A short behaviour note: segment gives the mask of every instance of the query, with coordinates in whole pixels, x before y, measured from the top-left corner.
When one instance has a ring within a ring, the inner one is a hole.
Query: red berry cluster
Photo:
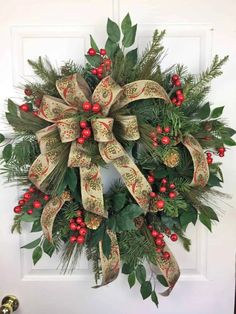
[[[23,194],[23,198],[18,201],[18,205],[14,207],[14,212],[17,214],[21,214],[24,209],[25,206],[26,208],[26,212],[28,215],[32,215],[34,210],[35,209],[39,209],[42,207],[43,203],[36,198],[43,198],[43,201],[49,201],[50,197],[49,195],[45,194],[44,194],[35,187],[33,186],[32,186]]]
[[[70,220],[70,223],[69,227],[72,232],[73,230],[73,235],[70,236],[70,242],[73,243],[77,243],[81,245],[84,244],[85,240],[85,237],[87,233],[87,230],[86,225],[82,216],[82,213],[79,209],[77,212],[77,218],[74,218]]]
[[[111,67],[111,59],[107,57],[105,49],[100,49],[99,53],[97,53],[95,49],[94,48],[90,48],[88,51],[88,53],[90,56],[94,56],[98,54],[100,56],[100,64],[98,67],[91,69],[91,73],[94,75],[95,75],[100,79],[102,79],[105,74],[110,71]]]
[[[163,259],[168,260],[170,259],[170,254],[168,251],[164,251],[166,244],[164,240],[164,234],[154,229],[152,225],[148,225],[148,229],[150,230],[151,234],[154,239],[156,246],[156,252],[160,254],[161,254]],[[174,242],[178,240],[178,235],[175,233],[171,234],[171,233],[170,229],[166,229],[165,234]]]
[[[91,136],[92,135],[92,131],[87,122],[87,121],[82,120],[81,122],[80,120],[81,135],[83,135],[78,138],[77,139],[77,143],[83,145],[87,139],[88,140]]]
[[[19,106],[19,108],[21,111],[28,112],[32,110],[32,105],[30,104],[34,104],[36,107],[40,107],[42,100],[42,99],[38,97],[34,97],[32,94],[32,90],[29,88],[25,88],[24,92],[27,97],[25,97],[25,99],[27,102]],[[32,113],[36,116],[38,116],[38,112],[37,110],[33,110]]]
[[[181,84],[180,77],[176,74],[175,73],[172,77],[172,84],[174,87],[178,87],[181,89],[176,90],[174,97],[171,100],[172,102],[175,106],[180,107],[184,101],[185,99],[181,88]]]
[[[156,128],[156,130],[151,132],[150,134],[150,138],[151,138],[153,142],[153,146],[156,147],[159,145],[158,140],[160,140],[161,144],[165,145],[169,145],[171,142],[171,140],[169,136],[165,135],[162,134],[164,133],[169,134],[171,130],[169,126],[167,126],[163,128],[159,125],[157,125]]]
[[[217,149],[217,153],[213,153],[215,154],[219,156],[220,157],[224,157],[226,149],[223,147],[221,147]],[[213,163],[213,154],[212,152],[206,152],[207,158],[207,162],[209,165]]]

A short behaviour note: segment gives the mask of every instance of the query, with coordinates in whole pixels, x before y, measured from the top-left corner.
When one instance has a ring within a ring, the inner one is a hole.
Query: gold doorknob
[[[0,314],[10,314],[17,310],[19,306],[19,302],[17,298],[16,297],[12,295],[7,295],[9,296],[4,297],[2,301],[2,306],[0,308]]]

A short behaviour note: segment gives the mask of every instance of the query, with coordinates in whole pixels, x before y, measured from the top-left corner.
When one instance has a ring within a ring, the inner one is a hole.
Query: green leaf
[[[31,232],[38,232],[42,230],[42,228],[41,224],[40,219],[36,220],[35,220],[32,226]]]
[[[127,274],[131,274],[133,272],[133,268],[132,265],[125,263],[124,263],[122,267],[122,273]]]
[[[135,49],[130,51],[126,54],[125,59],[125,68],[127,67],[132,69],[137,63],[137,48]]]
[[[218,217],[214,210],[210,207],[208,206],[204,206],[200,208],[200,212],[207,216],[209,219],[219,221]]]
[[[137,229],[136,228],[134,221],[134,217],[135,218],[139,216],[143,213],[143,209],[137,205],[135,204],[131,204],[133,205],[128,205],[115,216],[115,222],[116,220],[115,227],[115,231],[117,232],[131,230]]]
[[[94,67],[98,67],[100,64],[100,56],[98,55],[93,56],[87,55],[85,55],[86,58],[89,64]]]
[[[10,159],[12,155],[12,144],[7,144],[4,148],[2,154],[2,156],[6,163],[7,162],[10,160]]]
[[[90,36],[90,44],[92,48],[96,50],[96,52],[99,52],[99,49],[93,37],[92,36],[91,34]]]
[[[21,217],[21,221],[28,222],[34,222],[34,221],[39,219],[39,216],[37,215],[38,216],[25,214]]]
[[[120,38],[120,31],[119,27],[115,22],[108,18],[107,25],[107,33],[109,37],[110,40],[115,43],[119,42]]]
[[[227,138],[223,139],[224,144],[228,146],[235,146],[236,144],[236,142],[231,138]]]
[[[198,110],[198,115],[201,119],[205,119],[209,117],[210,113],[210,107],[209,103],[205,103],[207,104],[204,104],[204,106],[200,108],[199,112]]]
[[[124,193],[118,193],[114,195],[112,201],[113,206],[114,210],[118,211],[122,209],[124,207],[126,200],[126,194]]]
[[[211,118],[215,119],[216,118],[220,117],[223,111],[224,107],[225,106],[220,106],[222,107],[218,107],[213,110],[211,114]]]
[[[227,132],[228,137],[232,137],[236,132],[234,129],[228,127],[224,127],[223,130],[226,134]]]
[[[43,243],[43,251],[50,257],[52,256],[55,250],[55,246],[45,238],[44,242]]]
[[[25,245],[20,248],[30,249],[34,248],[39,245],[40,241],[41,241],[41,237],[31,242],[26,245]]]
[[[89,242],[89,247],[91,247],[96,246],[99,242],[100,241],[102,240],[105,232],[105,225],[103,224],[101,224],[99,228],[93,232],[91,234],[91,238]]]
[[[107,54],[109,57],[110,58],[112,59],[118,48],[119,47],[117,43],[115,43],[108,38],[106,42],[105,47]]]
[[[8,111],[11,115],[15,116],[17,115],[17,111],[18,107],[11,99],[8,99]]]
[[[32,255],[34,265],[41,259],[43,252],[41,247],[39,246],[35,248]]]
[[[152,291],[151,298],[152,302],[154,302],[157,307],[159,303],[158,300],[157,296],[155,291]]]
[[[5,140],[5,136],[4,135],[0,133],[0,143],[1,143]]]
[[[199,218],[202,224],[203,224],[211,231],[212,231],[211,226],[212,225],[211,222],[210,218],[203,213],[200,213]]]
[[[198,214],[196,209],[192,207],[191,206],[188,210],[183,212],[180,216],[180,222],[183,229],[185,231],[188,225],[188,224],[192,222],[195,226],[195,224],[197,220]]]
[[[123,46],[127,48],[133,45],[135,41],[136,34],[137,28],[137,24],[133,26],[124,34],[124,37],[122,41]]]
[[[218,177],[218,176],[211,172],[210,171],[210,176],[207,184],[209,184],[207,185],[211,187],[216,186],[220,187],[222,186],[221,183],[222,182]]]
[[[66,175],[65,174],[65,179],[67,183],[68,186],[72,192],[75,191],[77,184],[77,176],[74,169],[72,168],[67,168]]]
[[[145,283],[146,277],[146,271],[144,266],[140,264],[136,267],[136,268],[135,272],[137,280],[138,280],[141,285],[144,281]]]
[[[135,284],[135,279],[136,281],[135,277],[135,273],[133,271],[130,275],[129,273],[128,280],[128,282],[131,289]]]
[[[121,29],[123,34],[126,34],[129,29],[131,28],[132,24],[129,12],[122,21],[121,25]]]
[[[140,290],[141,294],[143,298],[144,299],[148,298],[152,293],[152,287],[150,281],[146,281],[142,283]]]
[[[106,233],[108,232],[105,232],[102,240],[102,246],[103,254],[108,258],[109,258],[111,251],[111,241],[110,236]]]
[[[157,275],[156,277],[159,282],[165,287],[168,287],[169,286],[164,276],[162,275]]]

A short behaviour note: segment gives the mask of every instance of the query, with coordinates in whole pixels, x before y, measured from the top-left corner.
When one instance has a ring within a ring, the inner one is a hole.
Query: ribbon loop
[[[131,116],[116,116],[116,121],[118,122],[121,129],[121,132],[120,136],[124,139],[130,141],[134,141],[139,139],[140,137],[140,135],[138,127],[137,117],[133,115],[129,115]]]
[[[113,118],[103,118],[101,119],[100,118],[92,120],[92,127],[95,141],[100,142],[105,142],[112,141],[114,137],[112,131],[114,120]]]
[[[70,142],[74,141],[78,137],[80,132],[79,117],[73,116],[73,117],[65,119],[60,120],[56,122],[56,125],[59,131],[60,136],[62,144],[63,143]]]

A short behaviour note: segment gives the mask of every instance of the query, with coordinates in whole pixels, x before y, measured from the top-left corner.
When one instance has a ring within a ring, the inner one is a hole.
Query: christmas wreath
[[[56,252],[62,251],[62,270],[73,270],[83,249],[88,259],[92,261],[97,287],[105,285],[117,278],[122,261],[122,273],[127,274],[130,288],[138,281],[143,299],[150,297],[154,303],[159,305],[154,283],[156,279],[168,288],[162,295],[169,295],[180,275],[179,267],[167,244],[178,240],[182,242],[185,249],[189,250],[190,240],[183,235],[189,223],[195,224],[198,219],[211,231],[212,221],[219,221],[209,196],[222,195],[213,187],[219,187],[223,181],[219,158],[224,156],[227,146],[236,145],[232,137],[235,133],[220,117],[224,107],[218,107],[211,110],[209,102],[205,101],[211,80],[221,74],[221,67],[228,59],[215,56],[211,65],[206,71],[197,76],[189,74],[184,66],[177,65],[162,71],[161,62],[164,51],[161,41],[165,32],[155,31],[151,43],[142,54],[138,54],[137,48],[130,50],[135,41],[137,25],[133,25],[128,13],[120,27],[108,18],[107,27],[108,38],[104,49],[99,49],[91,35],[91,47],[85,57],[88,62],[82,67],[69,60],[59,69],[54,68],[48,60],[40,58],[29,62],[40,81],[24,83],[24,103],[19,106],[9,99],[6,118],[14,131],[12,137],[7,139],[1,133],[0,138],[4,146],[2,153],[2,171],[7,177],[8,182],[17,182],[27,187],[14,210],[15,214],[13,229],[21,232],[23,222],[32,223],[31,232],[40,233],[35,240],[22,248],[32,249],[33,264],[37,263],[44,253],[51,256]],[[110,166],[116,169],[120,176],[119,180],[113,182],[108,191],[103,191],[101,168]],[[146,266],[150,266],[152,275],[150,280],[146,273]]]

